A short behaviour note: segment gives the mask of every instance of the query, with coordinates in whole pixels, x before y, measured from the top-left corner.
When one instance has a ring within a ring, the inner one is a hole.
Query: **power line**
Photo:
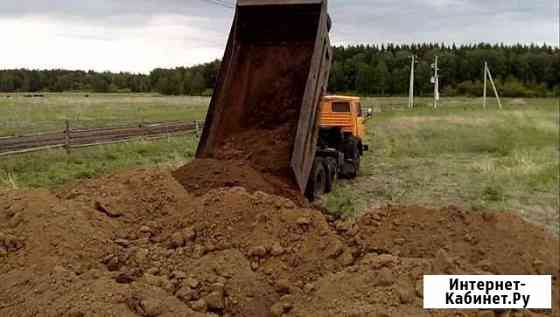
[[[232,3],[224,0],[201,0],[201,1],[215,5],[230,9],[234,9],[235,7],[236,6]]]

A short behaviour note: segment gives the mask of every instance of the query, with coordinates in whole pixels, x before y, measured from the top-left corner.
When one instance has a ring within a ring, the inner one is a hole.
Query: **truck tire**
[[[314,201],[324,194],[326,189],[328,176],[327,171],[325,167],[325,160],[319,157],[315,159],[308,183],[306,192],[306,196],[310,201]]]
[[[344,145],[344,163],[342,167],[342,176],[349,179],[352,179],[358,176],[360,168],[360,155],[359,142],[356,138],[351,136],[346,139]]]
[[[338,173],[337,166],[337,160],[331,157],[329,157],[325,159],[325,165],[328,177],[327,176],[327,181],[325,189],[325,193],[329,193],[333,190],[334,184],[336,181]]]

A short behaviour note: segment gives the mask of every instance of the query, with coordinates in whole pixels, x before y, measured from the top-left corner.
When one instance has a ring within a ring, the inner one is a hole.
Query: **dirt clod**
[[[190,227],[185,229],[184,228],[183,235],[185,240],[189,242],[193,242],[196,237],[196,233],[192,227]]]
[[[284,312],[284,307],[283,303],[280,302],[275,304],[271,307],[271,312],[272,316],[277,317],[281,317]]]
[[[204,299],[200,299],[190,303],[191,307],[194,311],[201,312],[206,312],[208,308],[206,301]]]
[[[406,285],[401,285],[397,286],[396,291],[396,292],[399,297],[401,303],[404,304],[408,304],[414,301],[416,295],[415,294],[415,290],[411,285],[405,284]]]
[[[205,297],[205,302],[207,303],[208,309],[212,310],[213,311],[220,311],[224,309],[224,299],[223,292],[215,291]]]
[[[261,246],[257,246],[252,248],[249,250],[249,255],[255,257],[264,257],[267,253],[267,251],[265,247]]]
[[[185,239],[182,233],[180,232],[175,232],[171,237],[171,241],[170,246],[173,248],[177,248],[181,247],[185,245]]]
[[[163,311],[162,303],[159,300],[155,299],[143,299],[141,303],[144,312],[144,316],[149,317],[155,317],[161,315]]]
[[[285,250],[280,244],[276,242],[272,247],[271,250],[271,255],[275,256],[279,256],[283,254],[284,254]]]
[[[392,272],[387,268],[382,268],[378,273],[375,279],[374,284],[374,285],[383,287],[390,286],[394,283],[394,277]]]
[[[107,216],[112,217],[119,217],[123,214],[121,212],[107,205],[107,204],[100,201],[95,201],[95,209],[106,214]]]

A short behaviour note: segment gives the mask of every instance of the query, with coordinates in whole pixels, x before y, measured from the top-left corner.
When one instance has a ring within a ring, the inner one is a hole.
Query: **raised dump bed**
[[[318,126],[320,99],[326,91],[332,56],[328,32],[327,1],[323,0],[238,0],[235,16],[219,75],[196,156],[200,158],[233,159],[243,158],[254,164],[263,171],[293,179],[301,192],[305,191],[313,163],[319,131]]]

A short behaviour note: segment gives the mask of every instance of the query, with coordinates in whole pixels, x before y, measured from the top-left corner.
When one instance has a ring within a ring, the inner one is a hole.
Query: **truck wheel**
[[[308,183],[306,192],[306,196],[309,200],[313,201],[317,199],[325,193],[328,175],[325,166],[324,159],[320,158],[316,158],[312,169]]]
[[[351,179],[355,178],[359,174],[360,166],[360,158],[359,141],[353,137],[349,137],[346,141],[344,147],[344,156],[345,160],[344,164],[342,168],[342,175],[346,178]]]
[[[337,175],[338,174],[337,167],[337,163],[335,159],[330,157],[325,159],[325,165],[327,173],[327,180],[325,190],[326,193],[330,193],[332,190],[336,181]]]

